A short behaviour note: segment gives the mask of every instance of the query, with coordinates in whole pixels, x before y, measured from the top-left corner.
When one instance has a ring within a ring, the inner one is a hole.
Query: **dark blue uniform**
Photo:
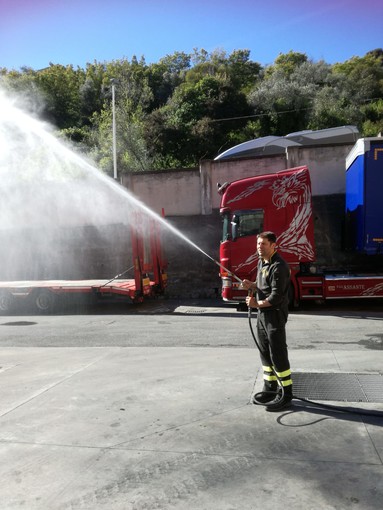
[[[261,359],[263,367],[265,383],[275,383],[277,379],[273,371],[275,370],[283,385],[287,393],[291,393],[292,386],[291,373],[287,347],[285,326],[288,318],[288,309],[290,278],[290,270],[288,265],[282,257],[275,251],[269,262],[260,259],[258,263],[257,278],[256,282],[257,288],[257,300],[267,300],[272,307],[259,308],[257,318],[257,334],[260,350]]]

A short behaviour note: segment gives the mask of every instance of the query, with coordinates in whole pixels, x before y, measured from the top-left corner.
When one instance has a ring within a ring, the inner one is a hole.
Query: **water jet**
[[[140,216],[139,223],[155,222],[157,229],[173,234],[216,264],[223,266],[184,234],[143,203],[125,188],[102,172],[90,161],[80,154],[72,147],[55,137],[52,128],[16,106],[13,100],[0,91],[0,142],[2,149],[0,157],[0,177],[2,181],[2,200],[0,206],[0,240],[7,248],[0,257],[0,280],[29,280],[86,279],[104,278],[107,282],[115,274],[119,275],[129,264],[125,263],[126,253],[133,251],[127,240],[132,229],[137,229],[137,212]],[[91,257],[92,251],[103,257],[108,263],[96,263]],[[119,242],[121,250],[115,249]]]

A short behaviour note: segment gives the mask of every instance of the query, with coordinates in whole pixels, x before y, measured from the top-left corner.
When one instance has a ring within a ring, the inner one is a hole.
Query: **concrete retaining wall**
[[[127,188],[145,204],[158,213],[164,208],[166,216],[210,215],[214,209],[218,209],[220,204],[220,197],[217,191],[217,183],[229,182],[251,176],[272,173],[294,167],[305,165],[309,167],[312,183],[313,196],[318,196],[345,193],[345,159],[354,144],[306,147],[289,147],[284,155],[253,158],[244,158],[214,161],[208,160],[201,161],[199,169],[188,169],[154,172],[140,172],[122,176],[122,185]]]

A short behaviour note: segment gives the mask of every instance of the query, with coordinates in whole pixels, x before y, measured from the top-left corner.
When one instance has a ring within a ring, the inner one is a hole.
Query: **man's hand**
[[[256,300],[255,298],[251,296],[247,296],[246,299],[246,303],[248,307],[260,309],[261,308],[267,308],[271,306],[268,300]]]
[[[251,296],[247,296],[246,299],[246,303],[249,308],[259,308],[259,304],[257,300],[253,297]]]
[[[242,287],[246,290],[256,290],[256,285],[255,283],[250,281],[250,280],[245,279],[243,280],[242,281]]]

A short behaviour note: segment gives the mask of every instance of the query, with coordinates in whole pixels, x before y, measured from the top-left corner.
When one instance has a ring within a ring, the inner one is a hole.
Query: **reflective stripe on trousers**
[[[264,381],[270,382],[277,381],[277,375],[280,381],[280,382],[284,387],[292,385],[291,370],[289,369],[282,372],[278,372],[275,368],[268,366],[263,366],[263,377]]]

